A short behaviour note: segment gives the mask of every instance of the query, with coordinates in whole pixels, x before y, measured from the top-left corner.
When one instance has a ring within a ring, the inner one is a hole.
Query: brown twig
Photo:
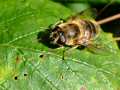
[[[116,41],[120,41],[120,37],[115,37],[114,40]]]
[[[97,22],[99,25],[107,23],[114,20],[120,19],[120,13],[117,14],[112,16],[111,16],[101,20],[97,21]]]

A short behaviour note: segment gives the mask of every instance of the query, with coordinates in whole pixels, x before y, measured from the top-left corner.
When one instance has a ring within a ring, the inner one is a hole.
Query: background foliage
[[[112,35],[107,33],[102,32],[101,36],[102,42],[113,50],[116,49],[117,53],[111,53],[106,55],[102,55],[96,54],[89,52],[85,49],[84,50],[74,49],[71,53],[67,52],[65,54],[65,60],[62,60],[64,48],[59,48],[53,49],[41,42],[38,42],[38,33],[44,31],[51,24],[53,24],[63,18],[63,19],[73,14],[73,11],[68,7],[61,4],[61,3],[48,0],[0,0],[0,90],[120,90],[120,61],[119,50],[117,47],[116,42],[108,42],[112,39]],[[108,0],[89,0],[90,2],[101,3],[103,2],[108,3]],[[88,2],[86,6],[82,4],[82,10],[86,9],[89,5],[88,6]],[[117,3],[120,0],[116,0]],[[106,52],[103,53],[106,54]]]

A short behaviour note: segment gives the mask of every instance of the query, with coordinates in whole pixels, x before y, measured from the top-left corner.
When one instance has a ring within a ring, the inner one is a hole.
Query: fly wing
[[[77,14],[79,14],[81,18],[94,19],[97,17],[97,10],[94,8],[89,8],[87,9],[86,9],[83,11],[79,13]]]
[[[117,53],[117,50],[113,48],[108,45],[102,44],[90,44],[87,46],[87,50],[95,54],[101,55],[105,55],[106,57],[106,55],[115,54]]]
[[[72,20],[77,18],[81,19],[79,18],[84,19],[89,19],[87,20],[91,19],[95,19],[97,15],[96,11],[98,10],[92,8],[88,8],[80,12],[78,12],[72,15],[65,20],[72,19]]]

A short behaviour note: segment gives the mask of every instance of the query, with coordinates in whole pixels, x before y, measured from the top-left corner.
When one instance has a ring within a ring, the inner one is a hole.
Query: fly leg
[[[62,60],[65,60],[65,54],[68,52],[73,52],[71,51],[79,47],[79,45],[75,45],[77,46],[73,46],[72,48],[66,48],[64,47],[63,53]]]

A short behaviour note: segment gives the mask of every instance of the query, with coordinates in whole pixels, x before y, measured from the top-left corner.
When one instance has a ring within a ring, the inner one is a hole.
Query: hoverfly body
[[[53,45],[64,46],[69,46],[74,48],[75,46],[75,48],[83,46],[88,48],[88,50],[89,48],[91,52],[91,49],[93,53],[96,50],[92,50],[92,48],[96,49],[100,48],[100,45],[98,45],[94,43],[93,43],[97,38],[97,36],[98,38],[101,31],[100,27],[101,26],[97,24],[96,21],[92,20],[82,19],[81,18],[77,16],[74,16],[69,18],[65,21],[61,21],[56,24],[51,30],[50,37],[49,35],[50,41]]]
[[[62,21],[55,26],[52,30],[51,34],[50,35],[51,42],[52,44],[56,44],[60,46],[66,45],[69,46],[73,46],[77,45],[79,46],[83,45],[84,46],[88,46],[91,42],[93,40],[98,36],[100,31],[99,28],[99,24],[98,26],[96,22],[91,20],[92,21],[88,20],[90,21],[87,20],[83,20],[77,17],[73,17],[75,18],[71,18],[69,19],[65,22]]]
[[[96,43],[97,39],[99,39],[100,33],[101,33],[101,29],[100,25],[103,23],[105,23],[109,21],[109,19],[112,20],[114,20],[116,16],[118,17],[115,19],[120,18],[120,14],[117,15],[111,17],[106,18],[108,19],[104,19],[100,21],[98,21],[98,22],[93,19],[88,19],[80,18],[78,15],[74,16],[71,17],[66,20],[67,21],[62,20],[60,21],[51,28],[50,37],[49,35],[50,41],[53,45],[64,46],[69,46],[74,48],[75,46],[75,48],[83,46],[87,48],[94,53],[96,53],[95,49],[99,53],[103,53],[100,51],[103,51],[112,52],[108,50],[110,50],[110,48],[98,41],[98,43]]]

